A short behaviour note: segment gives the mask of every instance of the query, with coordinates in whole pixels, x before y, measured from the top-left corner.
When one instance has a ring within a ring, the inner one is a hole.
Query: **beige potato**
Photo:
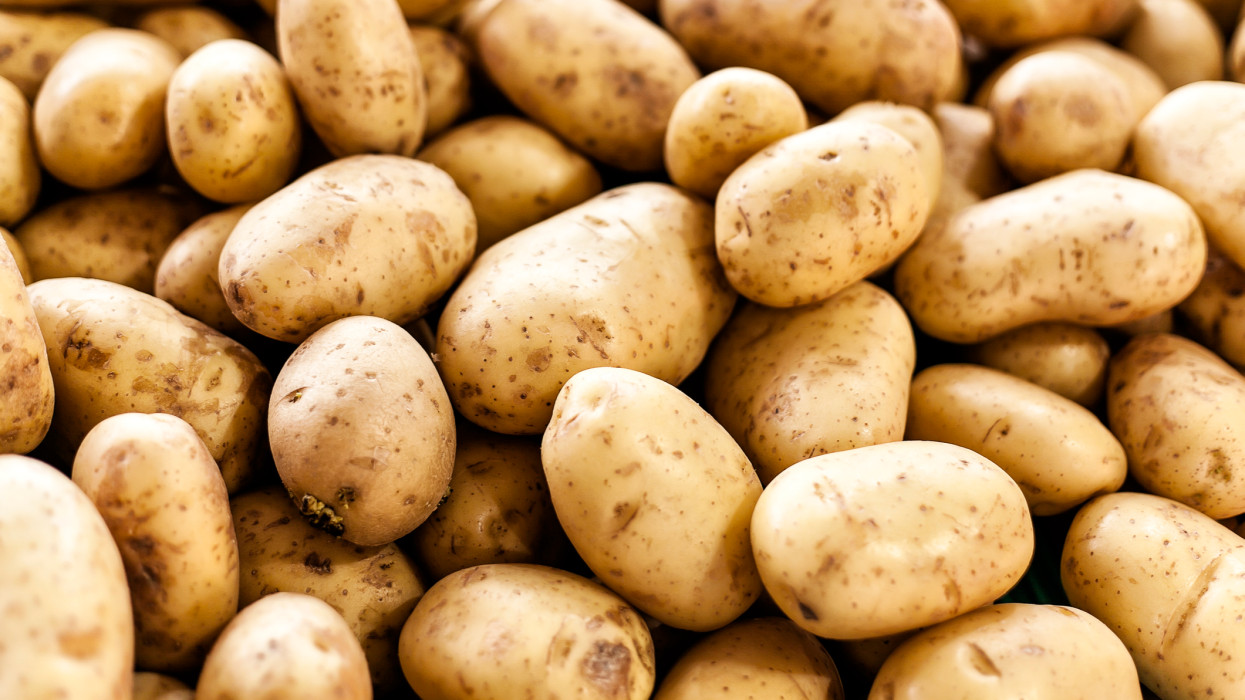
[[[0,226],[0,238],[7,249],[17,268],[20,276],[24,284],[29,284],[34,281],[33,274],[30,269],[30,265],[20,241],[8,230]]]
[[[42,83],[51,68],[69,46],[87,33],[108,27],[106,22],[94,16],[71,12],[42,12],[11,10],[0,10],[0,45],[11,47],[0,59],[0,76],[12,82],[29,101],[33,102]]]
[[[744,297],[769,306],[790,307],[822,301],[892,263],[918,237],[929,213],[931,183],[926,183],[921,158],[911,143],[892,130],[878,124],[850,120],[830,122],[786,138],[762,150],[736,169],[719,190],[715,208],[715,236],[717,255],[732,286]]]
[[[412,24],[409,29],[421,66],[426,86],[427,110],[425,138],[442,132],[468,111],[471,105],[470,86],[470,51],[462,40],[445,30],[438,27]]]
[[[1110,36],[1127,25],[1137,12],[1139,0],[947,0],[946,5],[959,21],[965,32],[994,47],[1018,47],[1057,37],[1075,35]]]
[[[110,28],[91,32],[69,47],[48,73],[33,104],[34,139],[41,164],[57,179],[80,189],[105,189],[125,182],[149,170],[166,150],[164,134],[164,104],[169,81],[182,56],[168,43],[148,33],[130,29]]]
[[[1020,580],[1033,555],[1034,535],[1030,513],[1022,491],[1000,467],[970,450],[947,443],[907,441],[858,448],[811,458],[784,470],[763,492],[753,514],[751,534],[756,563],[767,591],[783,612],[805,630],[822,637],[848,639],[875,637],[942,622],[993,601]]]
[[[1205,266],[1207,247],[1200,220],[1187,203],[1170,191],[1136,179],[1095,170],[1078,170],[985,200],[962,210],[943,228],[922,236],[901,260],[895,271],[895,293],[918,327],[934,337],[960,343],[979,342],[1024,325],[1044,321],[1063,321],[1091,325],[1110,325],[1139,319],[1174,307],[1195,288]]]
[[[35,149],[31,134],[31,118],[30,105],[17,87],[6,79],[0,76],[0,226],[11,226],[25,217],[34,206],[41,187],[41,171],[35,156]]]
[[[187,57],[213,41],[232,39],[239,40],[248,39],[245,31],[226,16],[212,8],[183,5],[160,7],[142,13],[134,22],[134,27],[159,37],[174,47],[183,57]]]
[[[36,316],[19,269],[7,246],[0,245],[0,378],[4,399],[0,404],[0,454],[29,452],[39,445],[49,430],[53,418],[54,400],[54,387],[46,349]]]
[[[72,478],[99,510],[123,556],[135,618],[136,665],[144,669],[169,672],[197,671],[217,636],[238,610],[239,549],[231,520],[227,491],[218,466],[192,426],[174,415],[125,413],[102,420],[85,437],[73,460]]]
[[[194,700],[194,691],[176,678],[152,672],[136,672],[134,676],[133,689],[133,700]]]
[[[306,593],[326,602],[343,617],[362,646],[376,693],[392,693],[405,685],[397,659],[397,647],[400,630],[426,588],[412,561],[393,544],[376,547],[360,547],[313,527],[302,518],[283,489],[275,487],[238,495],[230,502],[240,553],[240,604],[244,607],[274,592]]]
[[[523,118],[507,115],[491,115],[453,128],[431,142],[418,154],[418,158],[446,171],[470,201],[478,222],[477,253],[516,232],[545,220],[600,193],[602,189],[601,177],[591,162],[568,147],[545,129]]]
[[[427,700],[465,700],[476,697],[548,697],[574,689],[575,697],[585,700],[645,700],[654,687],[654,656],[651,636],[641,616],[623,600],[601,586],[574,574],[530,564],[495,564],[469,568],[450,575],[433,585],[417,606],[401,632],[399,655],[405,676],[416,693]],[[488,663],[481,663],[480,650],[489,649]]]
[[[454,282],[472,259],[476,240],[476,221],[470,203],[446,173],[427,163],[394,155],[361,155],[337,160],[308,173],[250,209],[238,222],[221,250],[218,278],[231,312],[245,325],[267,337],[298,343],[329,322],[352,315],[373,315],[403,324],[421,316]]]
[[[279,0],[276,27],[280,57],[306,119],[331,153],[338,157],[373,152],[412,156],[423,139],[427,116],[427,99],[420,59],[401,12],[393,0]]]
[[[175,167],[190,186],[207,198],[226,203],[250,202],[270,196],[288,182],[297,165],[302,140],[298,109],[282,67],[268,52],[242,39],[222,39],[208,44],[185,59],[171,76],[165,109],[168,144]]]
[[[6,641],[0,660],[0,696],[7,698],[80,698],[94,700],[131,700],[134,658],[134,627],[123,561],[105,523],[89,499],[65,475],[41,461],[14,455],[0,455],[0,557],[0,607],[6,611],[0,619],[0,633]]]
[[[969,351],[969,358],[974,362],[1002,371],[1038,385],[1086,407],[1095,406],[1103,396],[1110,349],[1103,335],[1094,329],[1069,323],[1045,322],[1020,327],[997,336],[974,347]]]
[[[899,134],[913,146],[920,160],[920,169],[926,183],[931,212],[939,198],[944,168],[944,147],[938,127],[930,116],[916,107],[888,102],[871,101],[858,103],[841,112],[833,121],[858,121],[882,125]]]
[[[366,659],[359,643],[341,616],[327,604],[317,598],[299,593],[274,593],[243,609],[228,625],[210,652],[200,674],[195,696],[196,700],[231,700],[235,698],[263,698],[267,700],[294,700],[298,698],[329,697],[341,700],[370,700],[373,696]]]
[[[223,295],[218,278],[220,252],[236,224],[252,206],[247,204],[208,214],[194,221],[170,242],[157,266],[154,283],[154,296],[168,302],[178,310],[224,333],[235,333],[246,328],[232,313]]]
[[[689,86],[674,105],[664,140],[664,163],[672,182],[712,201],[723,183],[735,169],[758,151],[781,139],[808,129],[808,119],[799,95],[783,80],[766,72],[744,67],[730,67],[711,73]]]
[[[815,455],[903,439],[909,388],[916,357],[912,328],[902,308],[887,292],[863,280],[823,302],[793,309],[776,309],[746,303],[719,334],[706,362],[704,406],[734,437],[755,466],[763,483],[767,483],[789,466]]]
[[[1196,339],[1238,369],[1245,368],[1245,271],[1212,248],[1204,276],[1196,289],[1177,307],[1182,317],[1188,321]]]
[[[712,208],[691,194],[664,184],[640,183],[613,189],[506,239],[484,252],[450,297],[440,317],[437,332],[438,367],[457,410],[469,420],[492,431],[513,434],[538,434],[546,430],[558,390],[574,373],[594,366],[620,366],[644,372],[676,386],[698,366],[711,340],[728,318],[735,298],[712,253]]]
[[[1245,463],[1245,445],[1240,436],[1245,427],[1245,377],[1212,352],[1188,339],[1169,334],[1150,334],[1135,338],[1111,359],[1108,378],[1107,411],[1109,425],[1127,451],[1130,474],[1148,491],[1180,502],[1217,519],[1245,513],[1245,485],[1235,478]]]
[[[987,606],[926,630],[907,641],[886,660],[870,689],[869,700],[890,700],[919,697],[934,700],[988,700],[1023,697],[1027,700],[1065,700],[1069,698],[1116,698],[1120,700],[1142,700],[1137,671],[1125,646],[1106,625],[1087,613],[1071,607],[1054,605],[1005,604]]]
[[[1121,47],[1141,59],[1158,73],[1170,89],[1198,81],[1224,79],[1224,36],[1206,9],[1195,0],[1138,0],[1138,13],[1121,40]]]
[[[79,278],[62,278],[36,282],[27,287],[46,346],[52,349],[48,357],[56,392],[56,408],[53,418],[54,450],[68,462],[89,430],[108,417],[128,412],[165,413],[177,416],[192,425],[220,467],[226,486],[233,493],[255,474],[264,442],[264,423],[272,380],[261,362],[244,346],[180,312],[161,300],[111,282]]]

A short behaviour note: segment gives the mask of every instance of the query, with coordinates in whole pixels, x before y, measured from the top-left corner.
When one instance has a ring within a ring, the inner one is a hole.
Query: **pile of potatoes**
[[[0,0],[0,600],[0,698],[129,700],[818,698],[875,700],[1245,698],[1245,158],[1245,27],[1241,0],[107,0]]]

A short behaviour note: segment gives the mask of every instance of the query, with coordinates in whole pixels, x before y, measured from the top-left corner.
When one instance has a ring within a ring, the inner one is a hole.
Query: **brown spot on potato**
[[[79,631],[66,631],[57,635],[57,643],[61,652],[70,658],[79,659],[86,659],[98,654],[103,635],[101,627],[94,627],[87,630]]]
[[[332,563],[331,559],[322,558],[317,552],[311,552],[304,558],[304,566],[312,573],[318,575],[327,575],[332,573]]]
[[[593,643],[592,648],[580,663],[580,671],[586,680],[601,691],[606,697],[624,697],[628,692],[631,661],[631,652],[627,647],[620,644],[599,640]]]

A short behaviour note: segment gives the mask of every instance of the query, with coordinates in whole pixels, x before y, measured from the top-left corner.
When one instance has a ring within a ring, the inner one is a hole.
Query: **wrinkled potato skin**
[[[404,324],[417,318],[450,287],[473,258],[477,227],[471,204],[446,173],[427,163],[393,155],[363,155],[340,159],[309,172],[248,211],[235,227],[221,251],[218,278],[230,309],[241,322],[262,335],[288,342],[300,342],[325,325],[346,316],[371,315]]]
[[[602,367],[576,373],[560,390],[540,451],[554,507],[570,541],[599,579],[645,613],[675,628],[697,631],[715,630],[737,619],[761,595],[761,584],[753,560],[747,527],[762,485],[744,453],[721,426],[689,397],[665,382],[632,370]]]
[[[167,413],[180,417],[193,426],[219,465],[229,492],[236,492],[253,474],[264,446],[264,423],[272,379],[257,358],[247,348],[153,297],[107,281],[73,278],[38,281],[28,288],[49,355],[57,400],[52,429],[58,440],[54,446],[69,458],[90,429],[107,417],[128,412]]]
[[[252,205],[238,205],[228,209],[205,215],[188,226],[171,241],[160,260],[155,274],[154,295],[172,305],[180,311],[222,332],[232,334],[245,329],[244,325],[235,317],[224,298],[218,278],[220,252],[236,224]]]
[[[11,226],[26,216],[34,206],[41,188],[41,171],[37,162],[31,132],[31,120],[30,105],[15,85],[0,77],[0,226]]]
[[[1083,406],[1092,407],[1102,400],[1110,349],[1106,339],[1094,329],[1069,323],[1049,322],[1024,326],[1002,334],[971,348],[969,355],[972,361],[1013,375],[1048,389]]]
[[[1245,377],[1209,350],[1189,340],[1170,334],[1149,334],[1135,338],[1112,358],[1109,368],[1107,406],[1109,424],[1127,451],[1130,472],[1148,492],[1176,500],[1218,520],[1245,512],[1245,487],[1238,478],[1245,466],[1245,441],[1240,437],[1245,429]]]
[[[469,37],[485,71],[501,91],[525,114],[552,130],[578,150],[606,164],[630,171],[652,171],[661,167],[664,135],[669,117],[680,94],[701,76],[681,45],[652,22],[621,3],[610,0],[502,0],[478,19]]]
[[[921,237],[900,261],[895,273],[895,293],[918,327],[936,338],[961,343],[979,342],[1024,325],[1044,321],[1065,321],[1091,325],[1109,325],[1135,320],[1172,308],[1195,288],[1205,267],[1207,244],[1200,220],[1187,203],[1169,191],[1139,180],[1096,170],[1078,170],[1000,195],[963,209],[943,228]]]
[[[495,564],[469,568],[450,575],[433,585],[408,619],[400,638],[399,657],[408,683],[423,700],[463,700],[478,697],[548,697],[572,687],[582,700],[642,700],[649,698],[654,684],[654,653],[650,633],[639,613],[607,589],[577,575],[542,566],[525,564]],[[490,663],[480,663],[480,649],[490,649]]]
[[[427,114],[425,138],[440,133],[452,124],[471,107],[469,64],[471,60],[469,49],[458,37],[439,27],[411,25],[409,31],[419,57],[426,86],[427,98]]]
[[[55,178],[80,189],[102,189],[121,184],[149,170],[166,150],[164,132],[164,104],[169,80],[182,57],[170,44],[154,36],[137,30],[110,28],[92,32],[69,47],[49,72],[32,106],[35,143],[40,162]]]
[[[1141,59],[1161,76],[1168,87],[1173,89],[1192,82],[1223,79],[1225,47],[1223,35],[1207,11],[1194,0],[1139,0],[1140,11],[1121,40],[1121,47]]]
[[[36,316],[19,269],[7,246],[0,246],[0,385],[4,386],[4,400],[0,404],[0,453],[26,453],[38,446],[48,432],[53,418],[54,400],[54,387],[46,349]]]
[[[282,488],[269,488],[236,496],[230,503],[241,556],[240,604],[244,607],[274,592],[304,593],[322,599],[341,614],[363,647],[374,687],[378,693],[394,692],[404,683],[397,660],[398,639],[402,626],[426,589],[412,561],[393,544],[365,548],[327,534],[305,522]]]
[[[1228,652],[1245,645],[1245,635],[1234,620],[1245,613],[1245,544],[1235,533],[1189,507],[1148,493],[1115,493],[1088,502],[1078,512],[1067,535],[1062,554],[1061,580],[1071,604],[1101,620],[1124,642],[1134,660],[1142,683],[1163,698],[1236,698],[1245,692],[1245,666],[1240,655]]]
[[[857,639],[881,636],[942,622],[997,599],[1021,578],[1033,555],[1034,535],[1030,513],[1021,490],[1001,468],[970,450],[944,443],[907,441],[858,448],[815,457],[788,468],[765,489],[753,514],[751,534],[757,566],[767,591],[785,614],[804,630],[829,639]],[[817,537],[793,537],[791,533],[817,533]]]
[[[1014,48],[1057,37],[1075,35],[1109,36],[1128,24],[1137,11],[1140,0],[946,0],[946,5],[959,21],[967,33],[994,47]]]
[[[904,643],[884,663],[868,696],[870,700],[889,700],[918,697],[933,700],[957,700],[987,697],[1022,697],[1028,700],[1058,700],[1093,697],[1142,700],[1137,671],[1125,646],[1106,625],[1081,610],[1065,606],[1021,604],[989,605],[924,631]]]
[[[33,274],[30,268],[29,262],[19,240],[8,230],[0,227],[0,239],[7,248],[19,272],[21,278],[24,284],[29,284],[34,281]]]
[[[1051,515],[1066,511],[1097,495],[1119,490],[1127,474],[1127,459],[1122,445],[1093,413],[1076,403],[1035,384],[994,369],[966,364],[942,364],[927,368],[913,378],[905,438],[912,440],[934,440],[958,445],[973,450],[1003,468],[1019,485],[1034,516]]]
[[[0,658],[0,697],[39,700],[68,697],[95,700],[131,700],[134,662],[134,629],[129,592],[121,557],[105,523],[89,499],[65,475],[41,461],[14,455],[0,455],[0,529],[7,535],[0,539],[0,605],[6,612],[0,619],[0,632],[9,642]]]
[[[1212,248],[1204,276],[1196,289],[1177,307],[1180,313],[1192,326],[1194,338],[1239,369],[1245,368],[1245,271]]]
[[[916,107],[886,102],[872,101],[856,104],[843,111],[833,121],[860,121],[885,126],[901,136],[913,146],[920,160],[920,170],[924,178],[932,212],[940,195],[944,166],[944,147],[938,127],[930,116]]]
[[[0,58],[0,76],[14,83],[29,102],[33,102],[44,79],[51,68],[69,46],[87,33],[108,27],[107,22],[89,15],[70,12],[44,12],[0,10],[0,45],[11,47],[11,51]]]
[[[135,617],[136,665],[145,669],[170,672],[198,670],[217,635],[238,611],[238,547],[230,517],[227,491],[219,468],[191,425],[171,415],[129,413],[106,418],[87,434],[75,456],[71,477],[100,511],[120,550],[125,565]]]
[[[704,403],[709,412],[731,433],[755,466],[763,483],[768,483],[789,465],[817,455],[903,439],[908,392],[915,361],[915,343],[911,326],[902,308],[887,292],[863,280],[823,302],[793,309],[776,309],[746,303],[719,334],[707,360]]]
[[[184,57],[188,57],[204,46],[214,41],[229,39],[241,40],[247,38],[246,33],[231,20],[214,9],[194,6],[171,6],[155,8],[144,13],[135,20],[135,28],[157,36],[169,43]]]
[[[132,700],[194,700],[194,691],[183,683],[173,677],[151,672],[136,672],[134,675],[133,694]]]

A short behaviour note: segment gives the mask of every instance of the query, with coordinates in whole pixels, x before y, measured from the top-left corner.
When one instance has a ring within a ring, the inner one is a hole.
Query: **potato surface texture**
[[[7,246],[0,243],[0,385],[4,385],[4,400],[0,404],[0,453],[26,453],[36,448],[50,429],[54,411],[54,385],[45,345],[35,312],[17,265]]]
[[[88,33],[108,26],[107,22],[88,14],[57,11],[44,12],[13,10],[0,11],[0,43],[11,46],[12,51],[0,59],[0,75],[16,85],[29,102],[33,102],[47,73],[63,53],[78,39]]]
[[[1070,323],[1048,322],[1027,325],[1002,334],[980,344],[970,351],[970,358],[977,363],[1003,371],[1043,387],[1087,407],[1094,405],[1103,397],[1107,365],[1111,352],[1107,340],[1094,329]]]

